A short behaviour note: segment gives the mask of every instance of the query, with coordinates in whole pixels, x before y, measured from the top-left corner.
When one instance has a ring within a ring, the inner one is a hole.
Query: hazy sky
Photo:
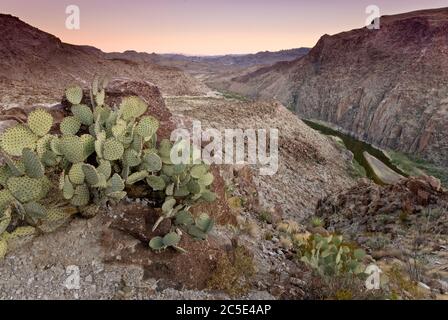
[[[59,37],[66,43],[93,45],[105,51],[123,51],[129,49],[148,52],[200,54],[246,53],[266,50],[277,50],[305,46],[312,47],[324,33],[332,34],[363,26],[367,17],[364,9],[369,5],[374,4],[381,8],[381,15],[398,13],[427,8],[448,7],[448,0],[313,0],[309,1],[297,0],[112,0],[0,0],[0,12],[13,14],[30,24]],[[65,7],[72,4],[80,7],[80,30],[69,30],[65,28]]]

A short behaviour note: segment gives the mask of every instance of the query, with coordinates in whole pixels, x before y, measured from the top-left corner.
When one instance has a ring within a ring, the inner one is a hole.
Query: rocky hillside
[[[448,39],[446,35],[448,28],[448,8],[443,8],[382,17],[380,30],[370,30],[363,28],[330,36],[325,34],[308,55],[292,62],[279,63],[271,67],[267,67],[234,79],[230,90],[253,96],[275,98],[292,108],[302,117],[322,120],[338,126],[360,138],[380,146],[419,155],[438,164],[448,165],[448,134],[446,130],[448,119],[448,75],[445,71],[448,66]]]
[[[213,128],[219,130],[224,137],[224,129],[265,129],[269,132],[271,128],[279,128],[279,164],[278,171],[272,176],[259,174],[259,170],[255,168],[254,180],[256,185],[257,200],[260,204],[260,208],[269,209],[277,208],[283,213],[284,217],[296,220],[302,220],[313,214],[318,199],[342,189],[354,183],[352,168],[351,164],[352,156],[346,149],[339,148],[338,144],[329,137],[320,134],[306,125],[283,106],[277,103],[257,102],[241,102],[224,99],[204,98],[175,98],[167,100],[167,106],[173,114],[178,115],[177,127],[191,129],[191,125],[183,123],[188,119],[200,120],[203,128]],[[251,190],[245,190],[249,195]]]
[[[96,217],[87,220],[77,217],[55,232],[37,236],[8,253],[5,259],[0,261],[0,299],[53,299],[57,298],[106,299],[227,299],[237,286],[233,283],[223,283],[219,277],[226,275],[219,265],[227,257],[239,254],[235,246],[244,247],[250,257],[248,267],[255,267],[256,271],[241,289],[246,297],[255,299],[290,298],[304,298],[305,292],[298,288],[306,283],[299,279],[302,268],[294,262],[291,254],[280,246],[276,226],[286,219],[304,221],[312,214],[319,200],[355,183],[351,176],[350,156],[331,139],[321,135],[304,124],[281,105],[269,103],[244,103],[222,98],[198,97],[171,97],[166,99],[166,105],[157,87],[144,82],[115,79],[108,84],[106,104],[117,105],[125,95],[139,95],[150,106],[148,113],[160,120],[159,138],[166,138],[175,127],[190,129],[193,120],[201,120],[203,128],[274,128],[284,124],[286,128],[279,133],[279,170],[275,176],[260,176],[257,167],[245,165],[226,165],[214,166],[213,190],[219,197],[213,204],[202,204],[192,209],[195,213],[210,212],[216,220],[216,226],[207,241],[201,242],[184,236],[182,246],[188,251],[185,255],[169,249],[157,254],[148,249],[148,240],[155,235],[151,229],[158,216],[147,195],[137,188],[128,193],[129,197],[118,205],[104,206]],[[0,111],[0,127],[4,128],[25,120],[32,108],[12,108]],[[65,268],[72,265],[80,267],[81,285],[79,290],[69,290],[64,285],[67,277]],[[67,113],[67,100],[48,108],[58,124]],[[161,234],[169,231],[171,226],[166,219],[159,227]]]
[[[190,95],[201,94],[207,91],[206,87],[177,68],[157,65],[148,61],[137,62],[124,59],[111,58],[101,51],[93,47],[72,45],[64,43],[56,37],[31,26],[12,16],[0,14],[0,105],[17,104],[48,103],[57,102],[63,89],[73,83],[90,83],[95,75],[121,77],[136,79],[152,82],[160,88],[163,94],[176,95],[186,94]]]

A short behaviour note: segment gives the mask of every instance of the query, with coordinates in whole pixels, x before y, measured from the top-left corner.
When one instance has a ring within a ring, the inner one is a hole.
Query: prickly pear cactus
[[[83,89],[78,86],[69,87],[65,93],[72,115],[63,118],[59,126],[60,134],[50,134],[54,122],[52,115],[43,109],[36,109],[30,113],[26,123],[6,129],[0,137],[0,145],[5,164],[0,167],[0,259],[22,239],[30,239],[40,232],[52,232],[79,211],[84,217],[92,217],[109,201],[116,203],[127,196],[126,190],[134,185],[147,186],[150,197],[163,201],[161,215],[153,227],[154,230],[165,219],[173,219],[176,229],[164,236],[152,239],[149,245],[153,250],[159,251],[170,247],[185,253],[179,246],[182,229],[196,239],[205,239],[213,226],[213,219],[204,213],[195,218],[189,211],[190,207],[199,202],[215,200],[216,196],[210,189],[214,177],[209,171],[209,166],[197,161],[191,164],[173,164],[171,157],[186,145],[174,144],[167,140],[157,141],[157,134],[160,124],[156,118],[147,114],[148,106],[141,97],[131,96],[123,98],[118,106],[109,106],[106,102],[106,81],[96,78],[89,91],[90,97],[84,97]],[[11,230],[11,219],[17,217],[29,225]],[[57,185],[60,193],[50,192],[51,185]]]
[[[53,117],[46,111],[42,109],[38,109],[33,111],[29,114],[27,121],[27,123],[29,127],[33,133],[40,137],[42,137],[49,133],[50,130],[53,124]]]

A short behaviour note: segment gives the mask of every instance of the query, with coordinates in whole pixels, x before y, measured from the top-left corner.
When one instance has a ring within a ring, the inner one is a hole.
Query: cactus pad
[[[134,167],[139,165],[141,163],[141,159],[139,155],[135,150],[131,149],[126,149],[123,156],[123,160],[126,165],[130,167]]]
[[[33,111],[28,115],[27,123],[32,132],[41,137],[47,135],[50,130],[53,124],[53,118],[51,114],[46,111],[42,109],[37,109]]]
[[[73,164],[71,168],[70,169],[68,174],[71,182],[75,184],[80,184],[84,183],[85,176],[83,171],[82,167],[84,163],[80,163],[82,162]]]
[[[118,201],[122,200],[127,194],[125,191],[116,191],[118,192],[114,192],[107,194],[107,196]]]
[[[74,105],[77,105],[81,103],[83,96],[83,92],[81,87],[77,86],[74,86],[67,88],[65,92],[66,97],[69,102]]]
[[[206,174],[199,178],[198,180],[199,184],[206,186],[207,186],[211,185],[214,179],[214,176],[210,173],[206,173]]]
[[[148,185],[155,191],[157,191],[164,190],[166,185],[166,184],[163,178],[159,176],[149,176],[146,180]]]
[[[95,152],[95,139],[92,135],[88,134],[85,134],[81,135],[80,139],[83,145],[83,153],[84,159],[87,159],[91,154]]]
[[[111,131],[114,137],[119,137],[124,135],[126,131],[127,127],[127,125],[126,121],[122,120],[118,120],[116,125],[112,126]]]
[[[76,187],[75,192],[74,190],[74,195],[70,201],[72,205],[77,206],[84,206],[88,204],[90,199],[90,194],[87,185],[83,184]]]
[[[127,121],[133,118],[137,118],[144,114],[145,113],[147,109],[147,104],[139,97],[135,96],[132,96],[128,97],[124,97],[120,105],[120,112],[123,119]]]
[[[5,238],[8,244],[8,248],[11,249],[11,250],[31,241],[37,234],[37,229],[31,226],[25,226],[23,227],[19,227],[9,234]]]
[[[152,238],[149,243],[149,247],[152,249],[157,251],[160,250],[164,249],[165,247],[163,240],[163,238],[159,236]]]
[[[50,150],[50,143],[53,138],[53,136],[49,134],[46,134],[37,141],[36,147],[36,151],[40,157],[41,156],[45,153],[45,152]]]
[[[11,207],[8,206],[2,213],[2,215],[0,215],[0,235],[5,231],[9,225],[11,221]]]
[[[110,176],[112,171],[112,168],[110,162],[106,160],[101,160],[98,162],[100,162],[99,166],[96,168],[98,172],[99,173],[101,173],[107,180]]]
[[[174,246],[178,245],[181,239],[180,235],[175,232],[170,232],[163,237],[163,244],[166,246]]]
[[[55,231],[58,228],[68,221],[73,214],[77,213],[76,209],[71,207],[67,207],[63,208],[55,207],[48,210],[46,218],[42,224],[38,227],[40,231],[47,233]]]
[[[83,164],[82,167],[82,169],[84,173],[86,182],[90,185],[92,186],[98,184],[100,179],[97,171],[95,167],[89,164]]]
[[[157,172],[161,170],[162,168],[162,162],[160,158],[157,154],[153,153],[149,153],[144,156],[143,155],[143,160],[144,168],[148,170],[150,172]]]
[[[0,212],[3,212],[15,199],[9,190],[5,189],[1,190],[0,191]]]
[[[84,145],[82,141],[78,136],[70,135],[63,135],[59,141],[59,147],[62,153],[66,160],[73,163],[82,162],[85,158]]]
[[[131,148],[136,151],[136,152],[140,154],[143,148],[144,141],[142,137],[138,135],[134,135],[133,142],[132,140]]]
[[[47,212],[46,208],[42,205],[36,202],[32,201],[23,205],[23,206],[28,217],[29,217],[33,220],[31,221],[36,221],[45,217],[47,213]]]
[[[162,207],[162,211],[166,213],[172,211],[175,204],[176,204],[176,200],[172,198],[167,198],[165,202],[163,203]]]
[[[60,124],[60,131],[65,135],[74,135],[79,131],[81,126],[81,122],[77,117],[73,116],[69,116],[64,118]]]
[[[43,178],[36,179],[40,182],[41,186],[41,191],[39,199],[42,199],[46,197],[50,189],[51,189],[52,183],[46,176],[41,177]]]
[[[136,127],[135,130],[137,134],[145,138],[150,137],[155,133],[156,133],[159,127],[159,121],[155,118],[151,116],[145,116],[141,118]]]
[[[162,170],[163,174],[164,174],[169,177],[172,177],[174,174],[174,166],[172,165],[163,165]]]
[[[57,155],[62,155],[62,151],[60,149],[60,141],[58,137],[55,136],[54,135],[50,141],[50,147],[51,151]]]
[[[213,227],[214,223],[214,220],[209,217],[206,213],[201,213],[199,217],[196,220],[196,226],[200,229],[205,233],[209,233]]]
[[[207,172],[207,168],[203,165],[196,165],[191,169],[190,173],[193,178],[199,179],[203,177]]]
[[[31,201],[40,199],[42,194],[42,181],[39,179],[35,179],[25,176],[21,177],[12,177],[8,180],[7,184],[8,188],[14,197],[18,200],[23,203]]]
[[[168,158],[170,157],[172,147],[172,143],[167,139],[163,139],[160,143],[159,154],[160,152],[161,157]]]
[[[45,171],[43,166],[37,155],[34,152],[27,148],[25,148],[22,152],[22,157],[25,169],[25,171],[26,175],[32,178],[40,178],[44,176]]]
[[[104,123],[107,119],[109,115],[111,110],[108,107],[98,106],[94,109],[93,114],[95,120],[96,118],[96,122],[100,123]]]
[[[190,193],[195,194],[197,194],[201,192],[201,188],[198,182],[194,180],[190,180],[187,185],[187,187]]]
[[[202,199],[207,202],[213,202],[215,201],[217,196],[216,195],[214,192],[206,191],[203,194],[202,192],[201,199]]]
[[[148,172],[145,170],[137,172],[136,172],[132,174],[127,178],[126,183],[129,184],[133,184],[139,181],[144,180],[147,176],[148,178]]]
[[[5,257],[8,250],[8,246],[6,240],[1,239],[0,242],[0,260],[4,259],[4,257]]]
[[[180,186],[175,189],[174,194],[175,197],[184,197],[188,196],[190,192],[186,186]]]
[[[120,159],[123,156],[124,150],[123,144],[115,139],[116,138],[110,138],[104,142],[103,149],[102,151],[104,159],[112,161]]]
[[[188,234],[197,239],[201,240],[205,240],[207,236],[206,233],[199,228],[195,225],[190,225],[187,230]]]
[[[103,150],[104,143],[106,140],[106,134],[104,131],[100,131],[102,132],[97,133],[95,142],[94,143],[95,153],[96,151],[97,156],[101,158],[103,157],[103,153],[102,148]]]
[[[65,176],[64,180],[63,189],[62,188],[63,193],[63,197],[68,200],[72,198],[74,195],[74,188],[68,176]]]
[[[187,211],[183,210],[181,211],[179,211],[175,216],[175,223],[178,225],[182,225],[186,226],[193,225],[194,223],[194,219],[191,213]]]
[[[29,148],[34,150],[37,142],[38,136],[33,133],[29,128],[22,124],[20,124],[13,127],[6,129],[1,138],[1,146],[3,150],[7,153],[12,156],[21,156],[23,148]]]
[[[104,104],[105,98],[105,90],[103,89],[99,91],[95,96],[95,101],[98,106],[102,106]]]
[[[80,104],[79,104],[71,106],[71,110],[72,114],[84,125],[89,126],[94,123],[93,122],[94,118],[93,117],[93,113],[91,109],[88,106]]]
[[[12,173],[8,166],[4,165],[3,165],[1,166],[0,167],[0,185],[5,186],[7,181],[12,175]]]
[[[109,179],[108,183],[108,187],[106,191],[106,194],[108,194],[116,192],[123,191],[125,186],[124,183],[123,179],[116,173]]]

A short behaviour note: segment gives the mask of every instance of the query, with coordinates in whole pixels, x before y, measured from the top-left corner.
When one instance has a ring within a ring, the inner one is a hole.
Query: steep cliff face
[[[324,35],[308,55],[291,63],[275,65],[235,79],[232,86],[233,90],[259,97],[275,97],[296,111],[302,117],[323,120],[339,126],[359,137],[380,146],[420,155],[439,164],[448,165],[448,8],[443,8],[382,17],[380,30],[357,29],[332,36]]]

